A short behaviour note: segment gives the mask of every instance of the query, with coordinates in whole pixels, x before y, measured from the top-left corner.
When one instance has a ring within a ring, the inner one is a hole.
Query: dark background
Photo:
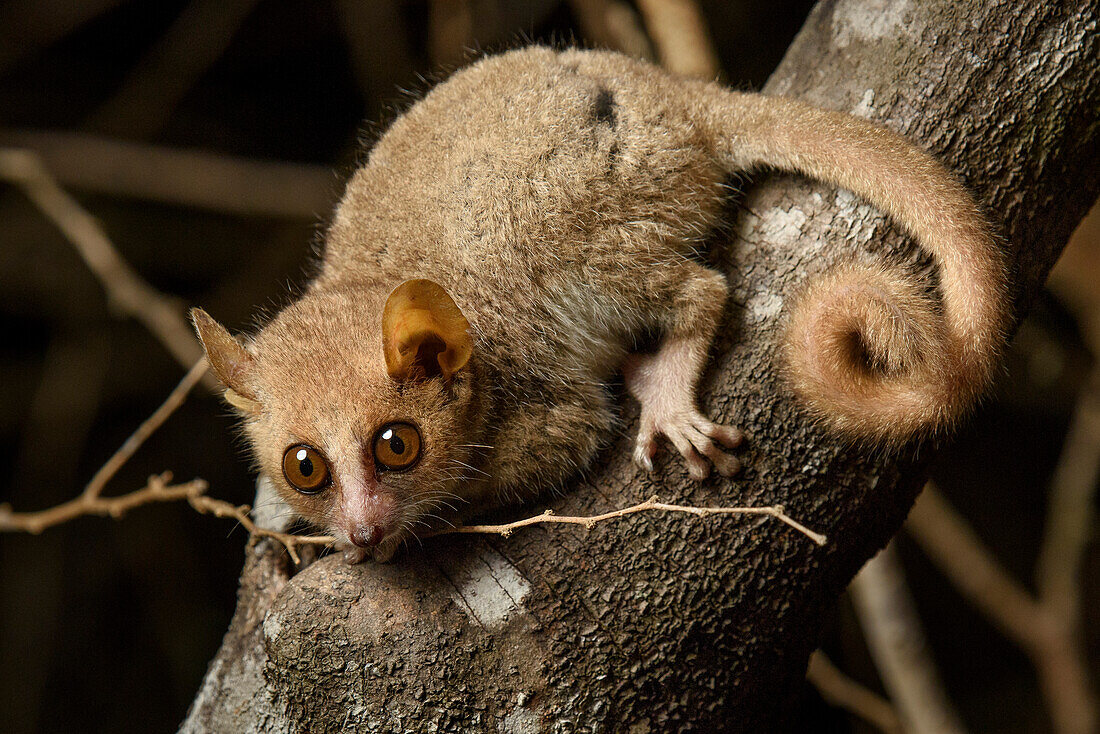
[[[362,144],[431,77],[446,73],[432,54],[430,13],[427,2],[395,2],[401,33],[366,41],[386,63],[369,69],[350,43],[341,2],[257,2],[227,45],[153,134],[103,119],[102,107],[192,2],[10,0],[0,4],[0,129],[71,130],[245,157],[316,163],[332,168],[334,199]],[[140,508],[119,522],[85,517],[35,536],[0,535],[0,726],[5,732],[162,731],[178,727],[232,614],[246,533],[230,524],[175,505]],[[0,500],[24,511],[52,506],[76,495],[98,467],[171,390],[183,370],[139,324],[111,312],[101,287],[66,240],[15,187],[0,185]],[[1079,386],[1091,363],[1073,312],[1048,295],[1022,329],[995,398],[943,453],[936,472],[942,487],[1016,577],[1029,583],[1042,529],[1045,490]],[[311,220],[238,216],[72,189],[83,205],[98,218],[124,257],[154,286],[188,304],[200,304],[233,330],[249,329],[256,315],[285,303],[308,269],[310,247],[324,229],[326,209]],[[974,731],[1040,732],[1049,730],[1033,675],[1025,657],[965,605],[914,547],[903,539],[899,546],[941,671],[955,703]],[[148,475],[171,469],[179,480],[204,477],[215,496],[239,503],[252,501],[252,476],[226,407],[201,387],[111,483],[108,493],[137,489]],[[809,10],[810,2],[702,2],[728,82],[747,89],[761,87]],[[487,15],[475,18],[473,39],[481,49],[502,48],[529,40],[558,43],[584,39],[567,2],[476,3]],[[881,690],[848,604],[841,601],[822,643],[839,666],[871,688]],[[807,685],[798,729],[819,732],[869,731],[827,705]],[[40,17],[83,6],[89,16],[53,39],[44,37]],[[1097,609],[1096,571],[1100,558],[1094,543],[1087,566],[1086,608]],[[1100,617],[1087,611],[1090,659],[1098,660]]]

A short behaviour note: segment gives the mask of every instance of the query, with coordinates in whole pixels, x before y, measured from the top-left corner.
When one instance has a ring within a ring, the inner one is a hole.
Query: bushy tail
[[[786,369],[794,388],[819,418],[852,437],[893,443],[945,427],[965,413],[989,384],[1004,340],[1008,317],[1005,262],[998,246],[968,193],[942,165],[898,135],[859,118],[815,108],[790,99],[730,92],[708,85],[704,106],[710,139],[718,156],[734,170],[768,166],[804,174],[852,191],[900,223],[939,264],[942,305],[929,298],[923,287],[901,270],[853,265],[842,267],[811,283],[791,308],[785,342]]]

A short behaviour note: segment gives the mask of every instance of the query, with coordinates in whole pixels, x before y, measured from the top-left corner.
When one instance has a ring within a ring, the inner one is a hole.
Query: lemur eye
[[[413,424],[397,422],[384,425],[375,436],[373,444],[373,451],[376,462],[383,468],[396,471],[410,469],[419,457],[421,448],[420,434]]]
[[[314,494],[326,488],[331,482],[330,472],[323,456],[316,450],[308,445],[298,444],[290,447],[285,451],[282,465],[285,478],[295,489],[304,494]]]

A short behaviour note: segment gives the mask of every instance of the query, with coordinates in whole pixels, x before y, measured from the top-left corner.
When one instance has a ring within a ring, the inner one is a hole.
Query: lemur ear
[[[416,279],[403,282],[388,297],[382,315],[383,348],[388,372],[392,378],[398,381],[427,379],[440,375],[447,381],[467,364],[473,350],[473,341],[468,332],[469,323],[453,300],[441,286],[429,280]]]
[[[216,321],[200,308],[193,308],[190,312],[192,321],[214,373],[226,388],[225,400],[242,412],[255,414],[261,412],[261,407],[250,384],[250,378],[255,366],[255,359],[227,329]]]

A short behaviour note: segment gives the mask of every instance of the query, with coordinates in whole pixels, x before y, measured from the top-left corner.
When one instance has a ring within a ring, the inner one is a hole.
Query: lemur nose
[[[383,537],[383,533],[382,528],[376,525],[360,525],[353,529],[349,534],[349,539],[357,546],[363,548],[373,547],[379,544]]]

